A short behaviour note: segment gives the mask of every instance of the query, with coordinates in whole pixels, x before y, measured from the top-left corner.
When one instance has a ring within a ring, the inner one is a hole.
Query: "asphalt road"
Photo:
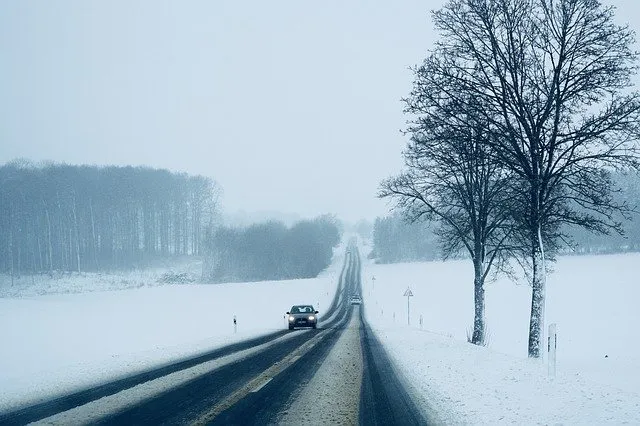
[[[330,424],[400,425],[427,424],[427,418],[415,404],[395,372],[383,347],[364,321],[364,306],[349,305],[350,294],[360,293],[360,255],[352,243],[347,250],[338,289],[331,306],[316,330],[287,330],[217,350],[204,355],[51,401],[0,416],[0,424],[24,424],[37,421],[43,424],[89,423],[94,424],[235,424],[239,425],[268,424]],[[163,380],[178,384],[159,394],[144,398],[135,397],[136,392],[141,393],[147,384]],[[212,363],[212,367],[184,378],[172,378]],[[98,411],[112,399],[114,411]],[[129,399],[142,402],[125,403]]]

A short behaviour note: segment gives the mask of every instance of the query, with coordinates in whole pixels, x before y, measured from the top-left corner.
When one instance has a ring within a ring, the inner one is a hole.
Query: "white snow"
[[[66,294],[53,294],[15,298],[0,298],[0,402],[0,412],[56,395],[83,388],[242,340],[286,328],[285,313],[293,304],[312,303],[320,312],[321,322],[323,310],[328,308],[335,292],[342,266],[344,249],[339,248],[332,265],[317,278],[313,279],[247,283],[159,285],[154,281],[158,271],[153,271],[147,282],[141,277],[138,288],[124,290],[75,293],[78,288],[89,289],[88,273],[68,278],[67,286],[58,287]],[[115,286],[120,281],[115,274],[110,274]],[[237,332],[234,332],[233,315],[237,317]],[[31,294],[34,287],[28,286],[27,293]]]
[[[185,384],[197,377],[208,373],[257,353],[273,345],[289,339],[296,335],[292,334],[286,334],[278,338],[265,343],[202,363],[135,386],[111,395],[106,396],[91,402],[54,415],[36,422],[36,424],[56,425],[83,424],[97,423],[106,416],[112,413],[120,412]]]
[[[363,264],[363,291],[367,319],[386,346],[404,376],[425,406],[433,407],[441,421],[447,423],[486,424],[509,423],[567,424],[640,423],[640,344],[637,340],[640,311],[637,307],[640,289],[637,284],[640,254],[603,256],[560,257],[553,273],[548,275],[547,324],[555,322],[558,328],[557,377],[548,377],[546,360],[527,359],[528,313],[531,301],[530,288],[502,278],[486,287],[486,315],[489,332],[489,347],[478,347],[465,342],[473,320],[473,270],[469,261],[431,262],[387,265]],[[407,297],[402,297],[408,286],[414,294],[410,299],[411,324],[407,325]]]
[[[442,423],[491,424],[585,424],[620,423],[640,424],[640,344],[637,340],[640,310],[635,307],[640,295],[637,279],[640,254],[560,258],[548,280],[547,324],[554,321],[558,326],[557,378],[548,377],[545,361],[527,359],[526,352],[530,290],[526,285],[517,285],[503,278],[487,286],[487,320],[489,332],[489,347],[477,347],[465,341],[473,316],[472,270],[469,261],[432,262],[378,266],[363,260],[363,305],[369,321],[424,407],[431,407]],[[197,284],[157,285],[158,270],[146,278],[143,272],[135,280],[114,273],[101,278],[102,288],[135,287],[124,290],[88,292],[91,274],[78,274],[63,283],[54,280],[44,296],[37,285],[1,293],[0,304],[0,411],[125,375],[233,342],[285,328],[284,313],[294,303],[317,303],[321,312],[328,307],[340,274],[343,251],[337,250],[333,265],[317,279],[274,282],[207,285]],[[407,325],[407,298],[402,296],[409,285],[414,295],[411,299],[411,325]],[[233,314],[238,318],[238,333],[233,333]]]
[[[363,354],[360,345],[360,319],[359,308],[356,307],[349,323],[329,352],[326,358],[309,382],[304,385],[304,390],[295,396],[290,406],[276,422],[280,425],[327,425],[331,424],[346,425],[358,424],[359,405],[361,394],[360,386],[356,385],[362,382],[363,368],[362,362]]]
[[[71,272],[53,271],[48,274],[25,275],[13,277],[7,274],[0,274],[0,298],[15,298],[46,295],[51,294],[64,294],[154,287],[166,285],[167,279],[173,279],[174,284],[183,284],[196,282],[200,279],[202,268],[201,260],[187,257],[157,261],[155,265],[144,268],[136,268],[131,270],[94,273],[95,272]]]

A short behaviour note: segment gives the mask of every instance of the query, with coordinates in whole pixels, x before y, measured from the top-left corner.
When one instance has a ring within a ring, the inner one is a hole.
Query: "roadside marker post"
[[[548,374],[551,378],[556,376],[556,361],[557,339],[557,328],[555,323],[549,324],[548,345]]]
[[[410,325],[410,297],[414,296],[410,288],[408,286],[407,289],[404,294],[407,298],[407,317],[408,325]]]
[[[237,319],[235,314],[233,317],[234,330],[234,334],[237,333]]]

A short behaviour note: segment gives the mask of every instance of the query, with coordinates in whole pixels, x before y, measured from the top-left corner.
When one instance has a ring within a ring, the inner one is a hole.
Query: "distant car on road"
[[[362,300],[359,295],[355,294],[356,295],[352,295],[350,302],[353,305],[360,305],[362,304]]]
[[[317,318],[318,311],[314,309],[312,305],[293,305],[290,311],[286,312],[288,316],[288,324],[289,330],[293,330],[296,327],[306,327],[317,328],[318,316]]]

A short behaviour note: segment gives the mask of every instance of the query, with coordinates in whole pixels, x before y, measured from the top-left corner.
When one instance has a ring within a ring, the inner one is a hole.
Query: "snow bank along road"
[[[337,292],[318,329],[308,330],[283,331],[225,347],[200,356],[16,411],[0,415],[0,424],[24,424],[34,422],[45,424],[72,424],[85,423],[108,424],[326,424],[427,424],[428,413],[421,412],[405,390],[384,350],[364,321],[363,308],[349,303],[350,294],[360,292],[360,257],[354,242],[348,246]]]

